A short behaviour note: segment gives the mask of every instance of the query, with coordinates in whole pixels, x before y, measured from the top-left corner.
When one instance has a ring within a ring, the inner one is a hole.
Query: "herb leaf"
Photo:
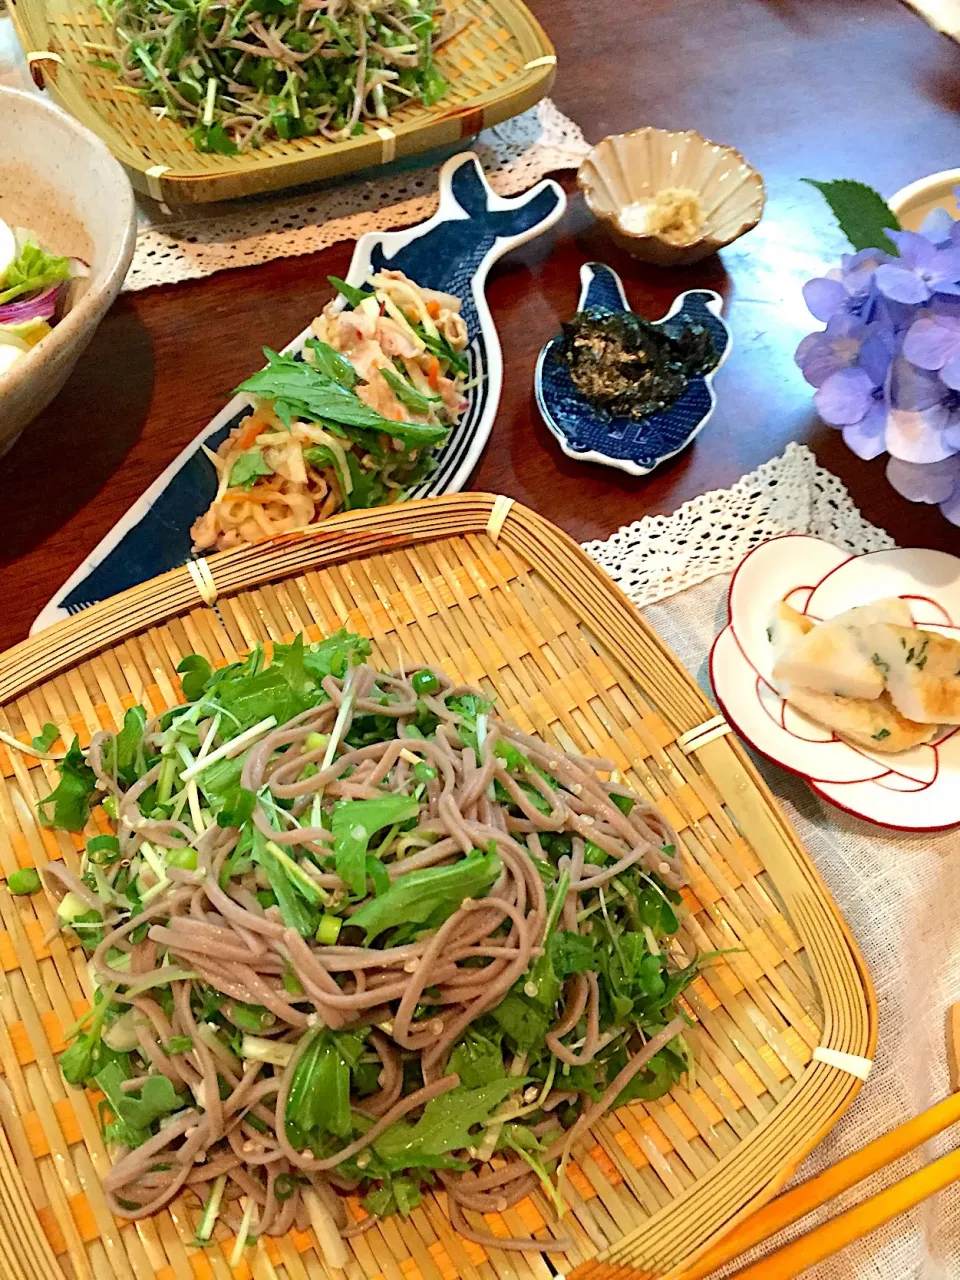
[[[93,770],[87,765],[79,746],[79,739],[75,737],[65,759],[56,766],[61,776],[58,786],[46,797],[38,803],[37,808],[42,823],[47,826],[77,832],[82,830],[89,816],[91,800],[96,788],[96,777]]]
[[[392,794],[365,800],[345,801],[335,809],[332,821],[336,872],[357,896],[363,895],[366,884],[366,860],[368,845],[373,835],[384,828],[417,816],[420,802],[414,797]]]
[[[230,472],[229,481],[230,487],[237,487],[249,490],[255,482],[258,477],[274,474],[274,469],[264,458],[262,449],[252,448],[243,453],[234,463]]]
[[[365,929],[368,943],[388,928],[400,925],[425,924],[438,925],[459,907],[465,897],[483,897],[501,871],[500,858],[494,853],[486,854],[474,849],[467,857],[449,867],[429,868],[410,872],[393,883],[387,893],[365,903],[350,919],[351,924]]]

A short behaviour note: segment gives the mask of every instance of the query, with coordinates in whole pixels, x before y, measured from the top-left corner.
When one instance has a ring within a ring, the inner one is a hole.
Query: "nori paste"
[[[709,331],[701,324],[689,324],[672,333],[629,311],[609,312],[587,310],[576,313],[563,327],[562,354],[577,390],[595,407],[615,416],[641,420],[667,408],[681,396],[691,377],[708,372],[717,365],[718,357]]]

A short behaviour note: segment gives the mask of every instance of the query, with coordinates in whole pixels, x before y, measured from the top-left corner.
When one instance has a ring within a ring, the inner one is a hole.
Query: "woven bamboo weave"
[[[514,504],[495,541],[486,531],[495,499],[468,493],[336,517],[318,529],[214,556],[209,563],[220,598],[213,609],[200,601],[193,578],[182,568],[73,617],[0,656],[0,728],[25,742],[51,720],[66,739],[116,725],[133,702],[157,712],[181,699],[175,668],[182,655],[197,650],[216,663],[231,662],[257,642],[287,641],[301,629],[313,640],[344,624],[371,637],[377,662],[438,663],[457,679],[482,685],[522,729],[616,761],[633,786],[657,804],[679,831],[689,884],[679,941],[684,954],[726,949],[684,995],[698,1067],[691,1088],[609,1114],[574,1152],[568,1183],[569,1211],[559,1226],[540,1195],[485,1221],[495,1234],[573,1235],[573,1254],[507,1254],[466,1242],[451,1231],[442,1195],[431,1196],[406,1220],[394,1218],[351,1240],[350,1280],[545,1280],[553,1274],[662,1275],[704,1248],[735,1220],[770,1196],[855,1097],[860,1081],[811,1057],[818,1045],[870,1058],[876,1035],[876,1003],[859,955],[816,872],[741,748],[728,734],[686,754],[676,740],[716,713],[624,597],[569,539],[535,514]],[[192,1247],[199,1209],[180,1201],[148,1222],[120,1224],[107,1211],[100,1182],[109,1165],[96,1117],[96,1095],[65,1087],[55,1062],[66,1028],[86,1009],[90,987],[82,952],[61,938],[44,943],[53,919],[43,895],[16,899],[0,886],[0,1221],[0,1272],[13,1280],[276,1280],[318,1280],[328,1274],[311,1233],[258,1242],[232,1274],[227,1262],[233,1243],[226,1226],[206,1251]],[[61,858],[76,867],[82,839],[38,827],[34,807],[56,779],[52,765],[0,746],[0,875]],[[97,810],[90,829],[107,829],[107,817]]]
[[[197,151],[182,125],[159,117],[111,71],[92,65],[92,58],[104,58],[103,46],[113,44],[111,32],[93,0],[10,0],[10,11],[19,39],[28,53],[55,53],[57,61],[33,61],[47,88],[58,103],[101,138],[125,166],[136,189],[172,203],[193,203],[247,196],[348,174],[432,149],[448,147],[529,108],[548,92],[555,74],[556,57],[548,37],[521,0],[461,0],[452,7],[460,29],[439,49],[436,63],[451,87],[440,102],[429,108],[417,103],[403,106],[390,116],[387,129],[369,124],[363,135],[342,141],[308,138],[270,142],[234,157]]]

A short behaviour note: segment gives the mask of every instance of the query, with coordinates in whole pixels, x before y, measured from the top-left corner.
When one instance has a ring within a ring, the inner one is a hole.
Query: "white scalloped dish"
[[[776,655],[767,633],[774,607],[781,599],[817,622],[884,597],[899,596],[907,602],[915,625],[960,640],[960,559],[942,552],[919,549],[894,549],[855,556],[809,535],[789,535],[762,544],[745,558],[734,575],[729,592],[729,622],[715,640],[710,657],[710,672],[716,699],[731,725],[748,744],[780,766],[806,779],[815,792],[852,815],[884,826],[909,831],[936,831],[960,824],[960,733],[957,726],[941,728],[930,742],[896,754],[873,752],[848,742],[789,706],[774,686],[771,673]]]

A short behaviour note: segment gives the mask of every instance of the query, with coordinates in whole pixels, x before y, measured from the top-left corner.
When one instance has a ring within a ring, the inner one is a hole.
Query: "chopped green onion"
[[[196,848],[186,847],[170,849],[166,853],[166,859],[169,866],[190,870],[196,870],[198,865]]]
[[[30,895],[39,891],[43,885],[38,872],[32,868],[25,868],[13,873],[8,879],[8,888],[11,893],[18,896]]]
[[[336,943],[344,921],[340,917],[326,912],[321,919],[316,934],[316,940],[320,943],[327,945],[332,945]]]
[[[434,672],[425,668],[414,673],[411,679],[413,690],[419,695],[430,695],[438,693],[440,689],[440,681]]]

